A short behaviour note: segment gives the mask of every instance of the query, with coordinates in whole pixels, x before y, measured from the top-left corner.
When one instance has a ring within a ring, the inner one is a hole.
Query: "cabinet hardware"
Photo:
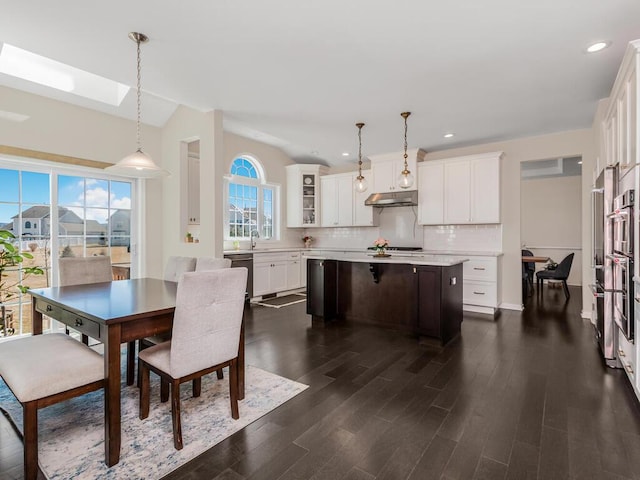
[[[625,364],[625,368],[630,375],[633,375],[634,373],[633,367],[629,364]]]
[[[83,323],[82,319],[78,318],[76,318],[75,321],[75,326],[78,327],[82,326],[83,324]]]
[[[413,267],[413,273],[416,274],[417,272],[417,268],[415,267]]]
[[[473,269],[476,270],[483,271],[486,269],[483,267],[474,267]]]
[[[621,349],[620,348],[618,352],[621,357],[625,357],[626,356],[625,352]]]
[[[485,292],[481,292],[475,291],[473,293],[477,295],[485,295]]]
[[[47,305],[46,307],[46,311],[49,312],[53,311],[52,310],[52,306],[51,305]]]

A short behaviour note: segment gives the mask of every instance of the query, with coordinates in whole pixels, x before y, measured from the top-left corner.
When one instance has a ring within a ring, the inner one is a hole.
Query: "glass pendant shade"
[[[157,166],[153,161],[150,156],[145,153],[139,148],[137,151],[125,157],[116,164],[106,168],[109,172],[125,176],[132,176],[142,178],[155,178],[161,176],[165,176],[169,174],[167,171]]]
[[[361,176],[356,177],[354,183],[354,187],[356,192],[359,193],[364,193],[367,189],[368,185],[366,180],[363,176],[359,175]]]
[[[407,170],[402,172],[401,173],[398,178],[398,186],[403,189],[407,189],[413,186],[414,182],[414,178],[410,171]]]

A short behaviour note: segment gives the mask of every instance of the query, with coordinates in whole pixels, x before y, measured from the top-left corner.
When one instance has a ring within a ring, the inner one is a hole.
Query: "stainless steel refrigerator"
[[[596,300],[596,311],[595,334],[606,364],[611,367],[619,368],[620,364],[617,358],[617,342],[615,332],[616,325],[613,318],[614,286],[613,265],[609,256],[613,254],[613,223],[610,215],[613,210],[613,200],[617,193],[618,176],[616,167],[606,167],[597,179],[592,195],[593,242],[593,263],[595,271],[595,285],[591,286]]]

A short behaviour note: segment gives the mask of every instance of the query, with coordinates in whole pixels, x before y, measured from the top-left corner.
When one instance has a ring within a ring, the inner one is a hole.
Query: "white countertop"
[[[371,263],[388,263],[418,265],[441,266],[452,266],[469,260],[461,256],[433,255],[415,253],[408,255],[401,253],[392,253],[387,256],[378,256],[374,253],[359,253],[355,252],[344,255],[332,255],[330,252],[315,254],[310,252],[305,258],[314,259],[337,260],[341,261]]]
[[[313,257],[320,253],[321,258],[325,258],[325,253],[340,252],[349,256],[353,254],[373,255],[373,251],[369,251],[365,248],[333,247],[313,247],[309,248],[301,247],[288,247],[266,248],[259,247],[253,250],[248,249],[236,250],[224,250],[224,255],[254,253],[254,254],[267,253],[290,252],[304,252],[306,257]],[[431,257],[438,256],[457,257],[480,256],[502,256],[503,252],[487,251],[454,251],[432,250],[427,249],[419,251],[387,251],[394,257],[400,256],[405,257]],[[342,255],[341,259],[348,259]]]

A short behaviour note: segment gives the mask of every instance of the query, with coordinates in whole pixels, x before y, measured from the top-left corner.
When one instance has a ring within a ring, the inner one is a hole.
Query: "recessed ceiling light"
[[[597,42],[586,48],[587,53],[594,53],[602,50],[608,47],[611,44],[608,42]]]
[[[347,157],[350,155],[348,152],[344,152],[343,151],[342,156]]]
[[[450,138],[454,137],[454,133],[446,133],[445,135],[444,133],[444,138]]]
[[[582,165],[583,161],[582,163],[582,160],[581,160],[577,162],[577,164]]]

